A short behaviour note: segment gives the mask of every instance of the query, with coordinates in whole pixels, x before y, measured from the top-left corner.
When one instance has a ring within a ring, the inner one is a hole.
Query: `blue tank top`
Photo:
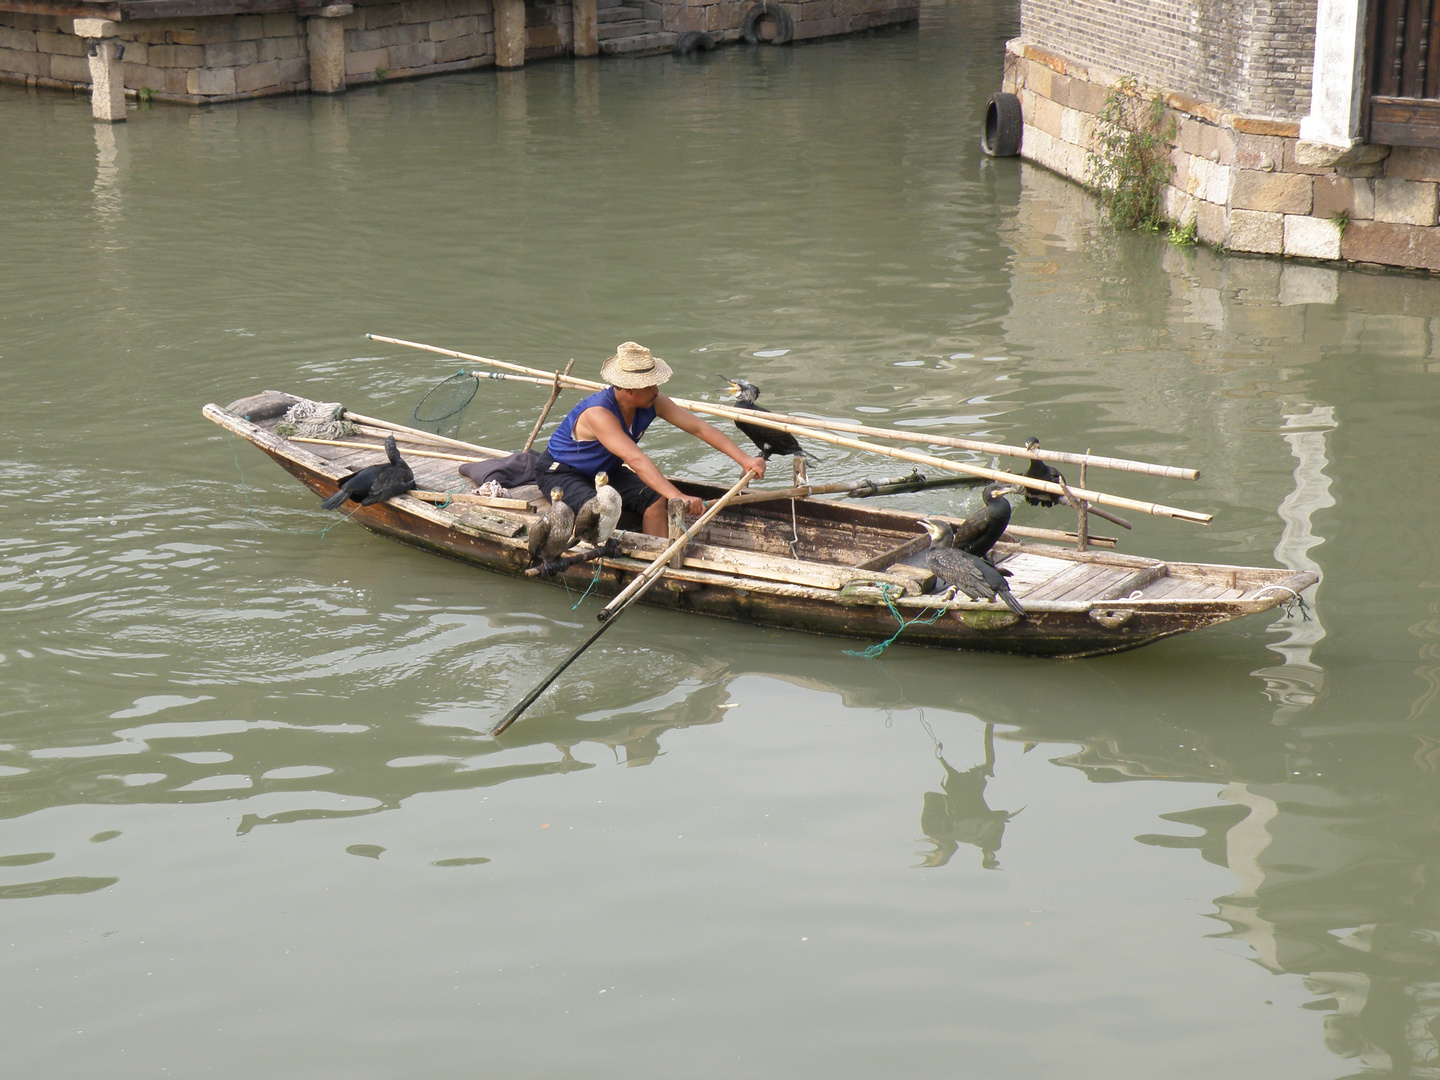
[[[590,407],[603,407],[615,415],[621,426],[636,443],[657,415],[654,407],[637,410],[632,424],[627,428],[621,409],[616,400],[613,386],[585,398],[572,409],[548,440],[547,451],[551,458],[589,476],[602,470],[613,473],[623,462],[598,440],[578,441],[574,438],[574,427],[579,417]]]

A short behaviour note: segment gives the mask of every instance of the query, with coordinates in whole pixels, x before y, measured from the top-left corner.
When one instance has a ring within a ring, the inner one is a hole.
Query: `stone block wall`
[[[1021,7],[1021,41],[1044,50],[1066,56],[1081,64],[1136,76],[1149,85],[1166,87],[1237,113],[1298,121],[1308,110],[1315,40],[1317,0],[1067,0],[1025,0]]]
[[[1348,152],[1301,141],[1297,123],[1238,114],[1172,91],[1163,95],[1173,133],[1169,155],[1173,170],[1164,193],[1167,218],[1180,225],[1195,224],[1199,240],[1228,250],[1323,260],[1336,260],[1440,271],[1440,150],[1360,144]],[[1020,155],[1081,183],[1090,183],[1089,155],[1094,148],[1098,115],[1120,74],[1084,65],[1014,40],[1007,47],[1003,88],[1019,96],[1024,122]]]
[[[115,39],[124,46],[123,73],[126,93],[190,103],[227,101],[310,90],[309,20],[290,13],[120,21]],[[354,10],[338,19],[343,28],[345,86],[488,66],[496,62],[495,21],[492,0],[353,0]],[[0,81],[71,90],[87,89],[91,81],[85,42],[74,35],[71,17],[0,12]],[[785,6],[793,19],[795,40],[843,34],[918,19],[918,0],[810,0]],[[649,18],[662,22],[667,33],[635,40],[637,52],[668,48],[675,35],[692,29],[709,31],[722,41],[739,39],[742,20],[755,0],[630,0]],[[569,55],[573,50],[573,10],[569,0],[526,2],[525,60]]]

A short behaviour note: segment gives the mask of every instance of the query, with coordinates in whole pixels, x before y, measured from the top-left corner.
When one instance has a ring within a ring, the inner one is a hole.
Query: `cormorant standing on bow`
[[[926,561],[940,584],[952,590],[959,590],[973,599],[1002,600],[1015,614],[1024,615],[1024,610],[1009,589],[1005,573],[977,555],[952,547],[953,531],[949,525],[926,518],[922,520],[932,540]]]
[[[556,487],[550,491],[550,506],[530,528],[527,540],[530,565],[534,566],[546,561],[555,559],[570,546],[575,523],[575,514],[563,500],[563,489]]]
[[[339,481],[339,490],[322,503],[322,509],[335,510],[348,500],[356,501],[362,506],[368,506],[390,499],[414,488],[415,482],[412,470],[399,453],[393,436],[387,436],[384,445],[388,461],[367,467],[350,474]]]
[[[953,530],[953,547],[974,555],[984,557],[1005,532],[1011,518],[1011,507],[1005,495],[1016,493],[1022,490],[1018,485],[988,484],[982,491],[984,505]]]
[[[1025,475],[1029,478],[1062,485],[1064,481],[1061,473],[1040,459],[1032,459]],[[1052,507],[1063,500],[1063,496],[1025,487],[1025,501],[1030,505]],[[1033,452],[1039,448],[1040,440],[1032,435],[1024,443],[1024,448]]]

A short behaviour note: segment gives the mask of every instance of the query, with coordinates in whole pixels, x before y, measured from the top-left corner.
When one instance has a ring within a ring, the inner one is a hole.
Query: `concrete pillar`
[[[1360,128],[1360,105],[1363,91],[1364,39],[1367,0],[1318,0],[1310,113],[1300,121],[1300,140],[1306,142],[1347,149],[1357,141]]]
[[[114,40],[117,28],[113,20],[81,18],[73,20],[76,36],[87,40],[91,85],[92,113],[95,119],[112,123],[126,121],[122,64],[123,44]]]
[[[526,39],[524,0],[493,0],[494,34],[497,68],[517,68],[523,66],[525,61]]]
[[[352,13],[354,9],[350,3],[324,5],[317,12],[306,19],[307,39],[310,68],[310,88],[312,93],[335,93],[345,90],[345,53],[343,17]]]
[[[598,54],[598,16],[596,0],[573,0],[572,5],[573,35],[573,52],[575,56],[594,56]]]

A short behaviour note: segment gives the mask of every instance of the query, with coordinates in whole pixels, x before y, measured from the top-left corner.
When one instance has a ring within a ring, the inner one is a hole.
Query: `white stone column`
[[[517,68],[524,65],[526,48],[525,8],[524,0],[494,0],[493,7],[496,66],[502,68]]]
[[[572,0],[573,42],[573,52],[575,56],[594,56],[598,54],[598,14],[596,0]]]
[[[349,3],[325,5],[306,19],[307,41],[310,69],[310,88],[312,93],[335,93],[345,90],[345,51],[343,18],[353,12],[353,5]]]
[[[74,20],[74,30],[77,36],[88,41],[88,59],[91,82],[92,115],[98,120],[113,123],[126,121],[122,61],[123,45],[114,39],[117,29],[115,21],[102,19],[80,18]]]
[[[1367,0],[1318,0],[1310,113],[1300,121],[1300,140],[1305,142],[1346,149],[1358,142],[1364,59],[1364,34]]]

